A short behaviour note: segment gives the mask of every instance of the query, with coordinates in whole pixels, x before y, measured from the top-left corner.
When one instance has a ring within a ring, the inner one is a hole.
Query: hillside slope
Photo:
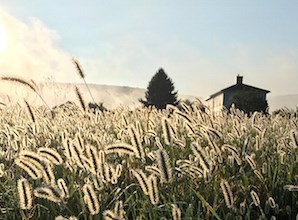
[[[89,84],[89,87],[96,102],[101,102],[109,109],[113,109],[122,106],[126,106],[130,108],[133,108],[141,106],[138,100],[144,97],[146,90],[141,88],[135,88],[123,86],[118,86],[94,84]],[[74,89],[75,84],[46,82],[38,85],[38,90],[49,106],[52,107],[59,105],[68,101],[78,102]],[[29,89],[22,86],[12,84],[0,88],[0,102],[6,104],[18,102],[22,103],[25,98],[30,104],[41,105],[42,103],[41,99]],[[292,109],[296,109],[298,106],[298,93],[293,95],[273,96],[268,95],[268,103],[270,108],[270,112],[285,107]],[[92,101],[88,91],[84,84],[76,84],[80,90],[83,97],[86,103]],[[201,97],[182,95],[179,94],[179,99],[186,100],[184,99],[194,100],[198,98],[203,101],[205,99]]]
[[[96,102],[102,102],[106,108],[113,109],[122,106],[126,106],[130,108],[135,108],[141,106],[140,102],[138,101],[140,98],[144,98],[146,90],[141,88],[135,88],[123,86],[102,85],[96,84],[88,84],[93,97]],[[52,107],[59,105],[68,101],[79,103],[75,93],[75,85],[78,87],[86,103],[91,102],[92,100],[87,88],[84,84],[56,83],[42,83],[38,85],[38,90],[41,95],[49,106]],[[0,101],[5,104],[20,102],[18,103],[22,103],[25,98],[30,104],[37,105],[41,105],[43,104],[40,98],[34,92],[29,89],[22,86],[13,85],[4,91],[0,91]],[[192,96],[179,95],[178,99],[188,99],[193,100],[196,98]],[[5,92],[9,90],[9,93]]]

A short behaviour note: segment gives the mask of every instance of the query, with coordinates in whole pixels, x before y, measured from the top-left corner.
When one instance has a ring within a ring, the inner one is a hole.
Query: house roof
[[[204,100],[207,101],[225,92],[229,90],[233,90],[241,88],[247,88],[251,89],[258,90],[261,92],[269,93],[271,91],[263,89],[248,85],[242,83],[242,76],[241,78],[238,74],[237,79],[237,83],[233,85],[223,89],[211,95]],[[239,79],[240,77],[240,81]]]

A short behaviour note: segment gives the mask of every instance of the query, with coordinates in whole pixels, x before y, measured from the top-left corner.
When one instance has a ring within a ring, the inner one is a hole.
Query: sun
[[[7,46],[7,33],[4,27],[1,23],[0,21],[0,52],[2,52]]]

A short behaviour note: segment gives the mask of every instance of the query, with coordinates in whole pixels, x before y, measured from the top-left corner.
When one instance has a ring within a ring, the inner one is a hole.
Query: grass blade
[[[201,195],[193,189],[192,190],[195,194],[207,208],[213,215],[216,219],[220,220],[220,217],[219,216],[211,206],[203,197],[202,195]]]

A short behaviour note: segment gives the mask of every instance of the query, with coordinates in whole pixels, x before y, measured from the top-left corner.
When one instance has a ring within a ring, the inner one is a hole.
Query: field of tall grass
[[[102,112],[93,112],[68,104],[55,108],[52,113],[45,107],[34,108],[27,103],[27,109],[17,106],[5,107],[0,112],[0,219],[174,219],[298,219],[298,118],[287,114],[266,115],[255,113],[250,117],[235,109],[229,114],[224,111],[216,117],[201,111],[201,103],[195,101],[191,106],[183,104],[181,109],[169,105],[166,110],[160,111],[145,108],[131,111],[125,108]]]

